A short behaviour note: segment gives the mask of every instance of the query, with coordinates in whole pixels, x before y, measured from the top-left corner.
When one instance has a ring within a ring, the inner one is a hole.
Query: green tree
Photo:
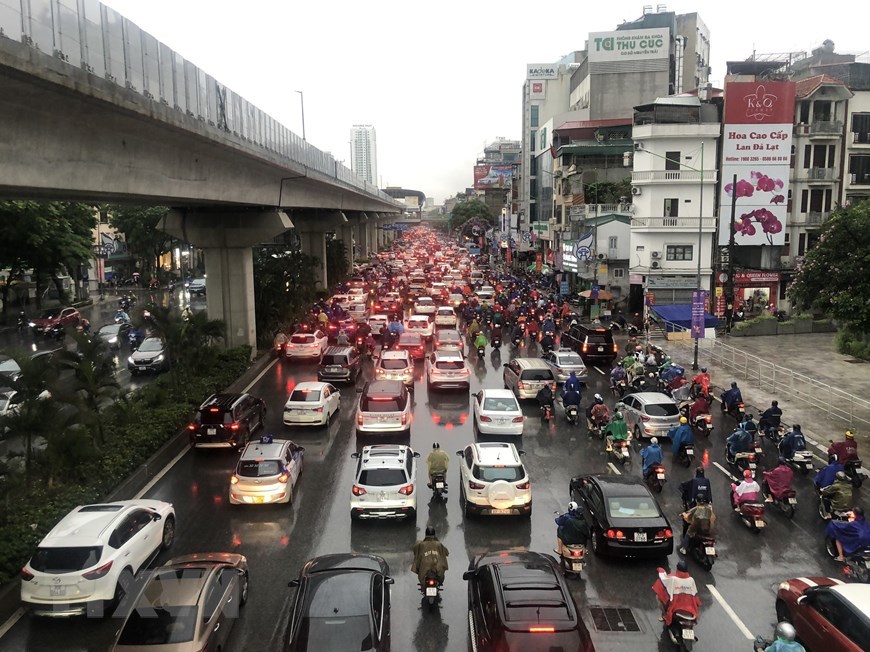
[[[159,224],[169,209],[161,206],[144,206],[112,205],[107,208],[110,225],[124,234],[129,253],[134,258],[141,261],[143,273],[148,274],[156,269],[159,257],[171,250],[176,240],[160,229]]]
[[[347,279],[349,273],[346,256],[347,252],[345,243],[341,240],[337,239],[328,239],[326,245],[326,256],[327,280],[330,286],[340,283]]]
[[[821,226],[819,242],[808,251],[788,291],[789,296],[799,309],[810,309],[827,314],[841,322],[847,330],[865,339],[870,335],[870,233],[870,199],[847,208],[840,208]]]
[[[261,343],[270,345],[276,332],[289,328],[315,300],[316,293],[313,267],[314,259],[297,251],[272,247],[262,247],[254,250],[254,274],[255,308],[258,337]]]
[[[455,229],[466,222],[471,219],[478,219],[486,221],[491,225],[495,224],[495,218],[491,213],[489,208],[484,202],[477,199],[471,199],[459,203],[453,208],[448,224],[450,229]]]
[[[610,204],[619,203],[621,198],[631,196],[631,177],[629,176],[617,182],[611,182],[603,181],[586,184],[584,190],[584,196],[586,203],[593,204]]]

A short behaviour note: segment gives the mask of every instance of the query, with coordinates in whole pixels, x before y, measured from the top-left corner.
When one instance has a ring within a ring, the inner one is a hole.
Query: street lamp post
[[[307,142],[305,128],[304,103],[304,95],[302,91],[296,90],[295,92],[299,94],[300,96],[301,115],[302,129],[303,140]]]

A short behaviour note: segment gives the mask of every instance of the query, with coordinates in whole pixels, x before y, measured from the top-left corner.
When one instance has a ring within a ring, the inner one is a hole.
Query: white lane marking
[[[21,618],[25,614],[25,610],[23,607],[19,607],[6,621],[0,628],[0,639],[7,634]]]
[[[754,640],[755,636],[750,631],[727,602],[725,600],[716,588],[715,586],[709,584],[706,586],[716,600],[729,616],[744,636],[749,640]]]
[[[599,372],[601,375],[605,375],[605,372],[596,366],[593,366],[592,368]]]
[[[608,466],[615,474],[620,475],[622,474],[612,462],[608,462]]]
[[[734,481],[737,482],[738,478],[732,475],[730,471],[717,462],[713,462],[713,465]]]
[[[134,496],[134,500],[140,499],[158,483],[192,448],[186,447],[162,469]],[[274,358],[241,392],[246,393],[278,362],[280,358]]]

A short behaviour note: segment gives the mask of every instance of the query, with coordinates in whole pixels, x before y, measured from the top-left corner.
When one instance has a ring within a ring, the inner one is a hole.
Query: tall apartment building
[[[351,130],[351,169],[360,178],[377,187],[379,183],[377,168],[377,149],[375,128],[370,125],[354,125]]]

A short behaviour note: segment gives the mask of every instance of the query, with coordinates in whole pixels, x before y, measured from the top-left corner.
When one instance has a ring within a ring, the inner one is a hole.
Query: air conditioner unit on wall
[[[631,189],[631,194],[637,196],[637,195],[641,195],[642,191],[641,187],[637,186],[632,186]]]
[[[654,261],[651,264],[651,268],[653,269],[657,269],[661,266],[660,265],[658,262]]]
[[[661,254],[661,253],[657,251],[653,251],[652,253],[651,251],[651,256],[653,259],[657,259],[660,258]]]

